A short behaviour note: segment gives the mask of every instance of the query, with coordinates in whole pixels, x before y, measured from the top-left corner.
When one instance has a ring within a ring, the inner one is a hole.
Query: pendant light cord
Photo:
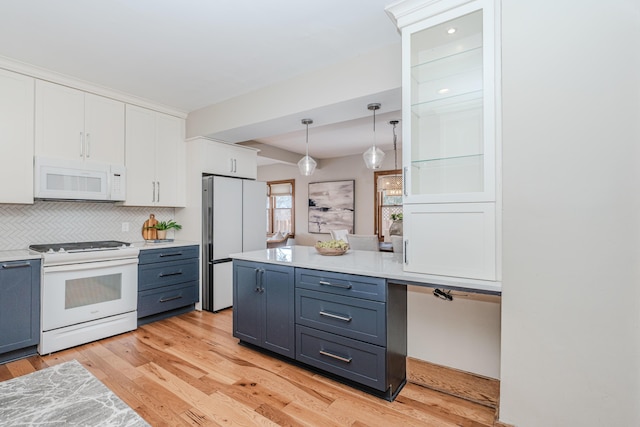
[[[373,111],[373,146],[375,149],[376,145],[376,109],[378,108],[374,108]]]
[[[308,156],[308,133],[309,123],[306,123],[306,156]]]

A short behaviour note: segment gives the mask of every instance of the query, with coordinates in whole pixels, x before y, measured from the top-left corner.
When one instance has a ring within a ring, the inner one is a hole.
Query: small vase
[[[159,240],[163,240],[166,239],[167,231],[168,230],[157,230],[157,237]]]
[[[389,235],[403,235],[403,221],[401,220],[394,220],[391,225],[389,229]]]

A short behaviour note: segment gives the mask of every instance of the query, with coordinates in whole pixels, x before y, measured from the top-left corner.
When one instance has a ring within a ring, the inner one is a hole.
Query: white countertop
[[[471,290],[481,293],[501,294],[501,286],[500,282],[495,282],[412,273],[403,271],[402,255],[385,252],[364,251],[350,250],[342,256],[321,256],[312,246],[286,246],[282,247],[234,254],[229,255],[234,259],[283,265],[366,276],[390,279],[395,282],[421,286],[442,287],[449,289]]]
[[[37,252],[26,249],[22,250],[10,250],[0,251],[0,262],[18,261],[20,260],[37,259],[42,258],[42,254]],[[199,242],[185,241],[164,242],[154,243],[143,241],[139,241],[137,242],[132,242],[133,246],[141,250],[161,248],[178,247],[184,246],[199,245]]]
[[[0,251],[0,262],[4,262],[24,260],[33,259],[37,259],[41,258],[41,254],[36,252],[26,249],[24,250],[12,250]]]
[[[199,245],[199,242],[187,241],[176,240],[171,242],[158,242],[156,243],[148,241],[140,241],[132,242],[132,246],[140,249],[141,250],[162,248],[177,247],[186,246]]]

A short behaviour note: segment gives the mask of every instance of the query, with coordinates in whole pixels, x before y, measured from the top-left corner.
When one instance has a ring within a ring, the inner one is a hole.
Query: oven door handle
[[[83,263],[69,264],[43,267],[43,272],[46,273],[60,272],[77,271],[87,270],[99,268],[104,268],[138,264],[138,258],[129,258],[127,259],[100,261],[95,261]]]

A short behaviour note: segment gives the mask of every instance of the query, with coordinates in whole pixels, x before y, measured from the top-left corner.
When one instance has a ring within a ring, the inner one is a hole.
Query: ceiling
[[[0,0],[0,55],[88,82],[134,95],[169,107],[188,112],[232,98],[355,57],[382,47],[400,43],[400,35],[383,9],[393,0],[178,0]],[[311,154],[322,158],[343,156],[363,151],[372,142],[372,119],[346,119],[314,128],[312,124],[309,131]],[[304,152],[304,126],[300,123],[300,131],[280,133],[273,128],[256,140],[298,153]],[[390,148],[391,128],[385,121],[399,119],[400,94],[398,90],[392,96],[393,111],[381,109],[378,118],[378,133],[386,132],[384,149]]]

